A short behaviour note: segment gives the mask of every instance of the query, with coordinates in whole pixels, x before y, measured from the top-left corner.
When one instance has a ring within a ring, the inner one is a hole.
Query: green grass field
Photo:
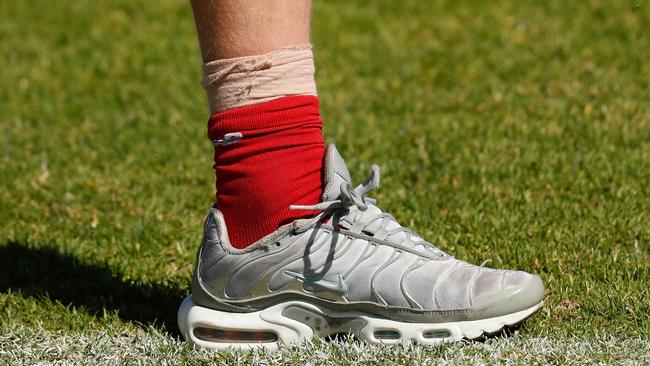
[[[382,166],[382,186],[375,198],[401,221],[455,256],[476,263],[491,259],[490,266],[520,269],[540,274],[547,285],[546,305],[515,334],[479,343],[444,345],[440,347],[372,347],[362,344],[316,343],[282,349],[281,353],[211,353],[193,350],[179,339],[175,320],[178,304],[188,292],[194,252],[201,236],[202,221],[213,198],[212,147],[206,136],[207,106],[199,81],[201,63],[188,1],[0,1],[0,350],[0,364],[68,363],[73,364],[329,364],[499,363],[508,364],[619,363],[650,364],[650,3],[643,1],[516,1],[491,3],[480,1],[316,1],[313,32],[326,139],[337,143],[358,183],[374,161]]]

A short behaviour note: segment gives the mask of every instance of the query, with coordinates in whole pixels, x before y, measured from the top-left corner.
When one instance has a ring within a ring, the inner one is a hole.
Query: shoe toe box
[[[473,296],[469,312],[470,320],[487,318],[515,313],[520,311],[524,311],[538,305],[543,301],[545,289],[542,281],[539,276],[519,271],[505,271],[500,281],[500,285],[495,289],[484,291],[480,291]]]

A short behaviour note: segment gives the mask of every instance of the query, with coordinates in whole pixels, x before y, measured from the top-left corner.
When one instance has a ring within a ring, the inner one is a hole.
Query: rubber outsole
[[[280,344],[299,343],[313,338],[345,333],[372,344],[393,344],[411,342],[427,345],[437,344],[441,342],[480,338],[484,335],[497,333],[505,327],[518,324],[533,314],[543,305],[543,301],[527,309],[501,316],[478,320],[441,323],[408,323],[380,318],[357,312],[337,312],[307,302],[297,301],[284,302],[259,311],[247,313],[232,313],[207,308],[197,305],[189,295],[181,304],[178,314],[178,322],[181,333],[185,339],[198,347],[218,350],[230,347],[237,349],[249,349],[259,347],[264,347],[270,350],[277,350]]]

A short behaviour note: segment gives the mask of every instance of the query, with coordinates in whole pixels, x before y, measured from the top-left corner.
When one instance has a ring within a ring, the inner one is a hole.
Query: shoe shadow
[[[115,310],[121,319],[147,326],[152,325],[158,328],[164,327],[164,331],[171,336],[179,336],[176,319],[177,310],[180,303],[187,294],[188,290],[157,284],[124,283],[119,274],[114,273],[107,267],[80,263],[74,256],[62,254],[51,248],[29,248],[16,242],[9,242],[0,246],[0,264],[3,274],[0,278],[0,292],[14,291],[26,297],[47,297],[52,300],[57,300],[63,304],[83,309],[92,315],[101,315],[107,310]]]

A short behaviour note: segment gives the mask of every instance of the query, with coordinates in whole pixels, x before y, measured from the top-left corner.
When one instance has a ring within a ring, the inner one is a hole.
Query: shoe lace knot
[[[380,169],[376,164],[372,164],[369,176],[360,184],[354,189],[347,181],[340,184],[340,196],[336,199],[322,202],[312,205],[291,205],[289,209],[296,210],[300,210],[319,211],[322,213],[317,216],[322,216],[322,214],[329,214],[338,209],[347,208],[354,206],[361,211],[367,211],[369,203],[374,204],[376,200],[366,196],[366,194],[377,189],[380,181]]]
[[[323,218],[331,215],[340,217],[348,216],[352,222],[360,221],[365,222],[362,229],[371,225],[384,231],[383,238],[391,238],[402,243],[406,238],[410,238],[416,246],[420,246],[426,250],[433,250],[439,257],[446,254],[435,246],[425,241],[407,228],[400,225],[390,213],[383,212],[375,207],[376,200],[365,195],[379,188],[380,178],[380,167],[373,163],[369,176],[354,189],[347,181],[340,184],[340,193],[337,199],[325,201],[312,205],[291,205],[289,209],[298,210],[320,211],[317,215],[312,218],[294,221],[294,232],[302,233],[321,222]],[[369,210],[370,205],[374,205],[373,210]]]

